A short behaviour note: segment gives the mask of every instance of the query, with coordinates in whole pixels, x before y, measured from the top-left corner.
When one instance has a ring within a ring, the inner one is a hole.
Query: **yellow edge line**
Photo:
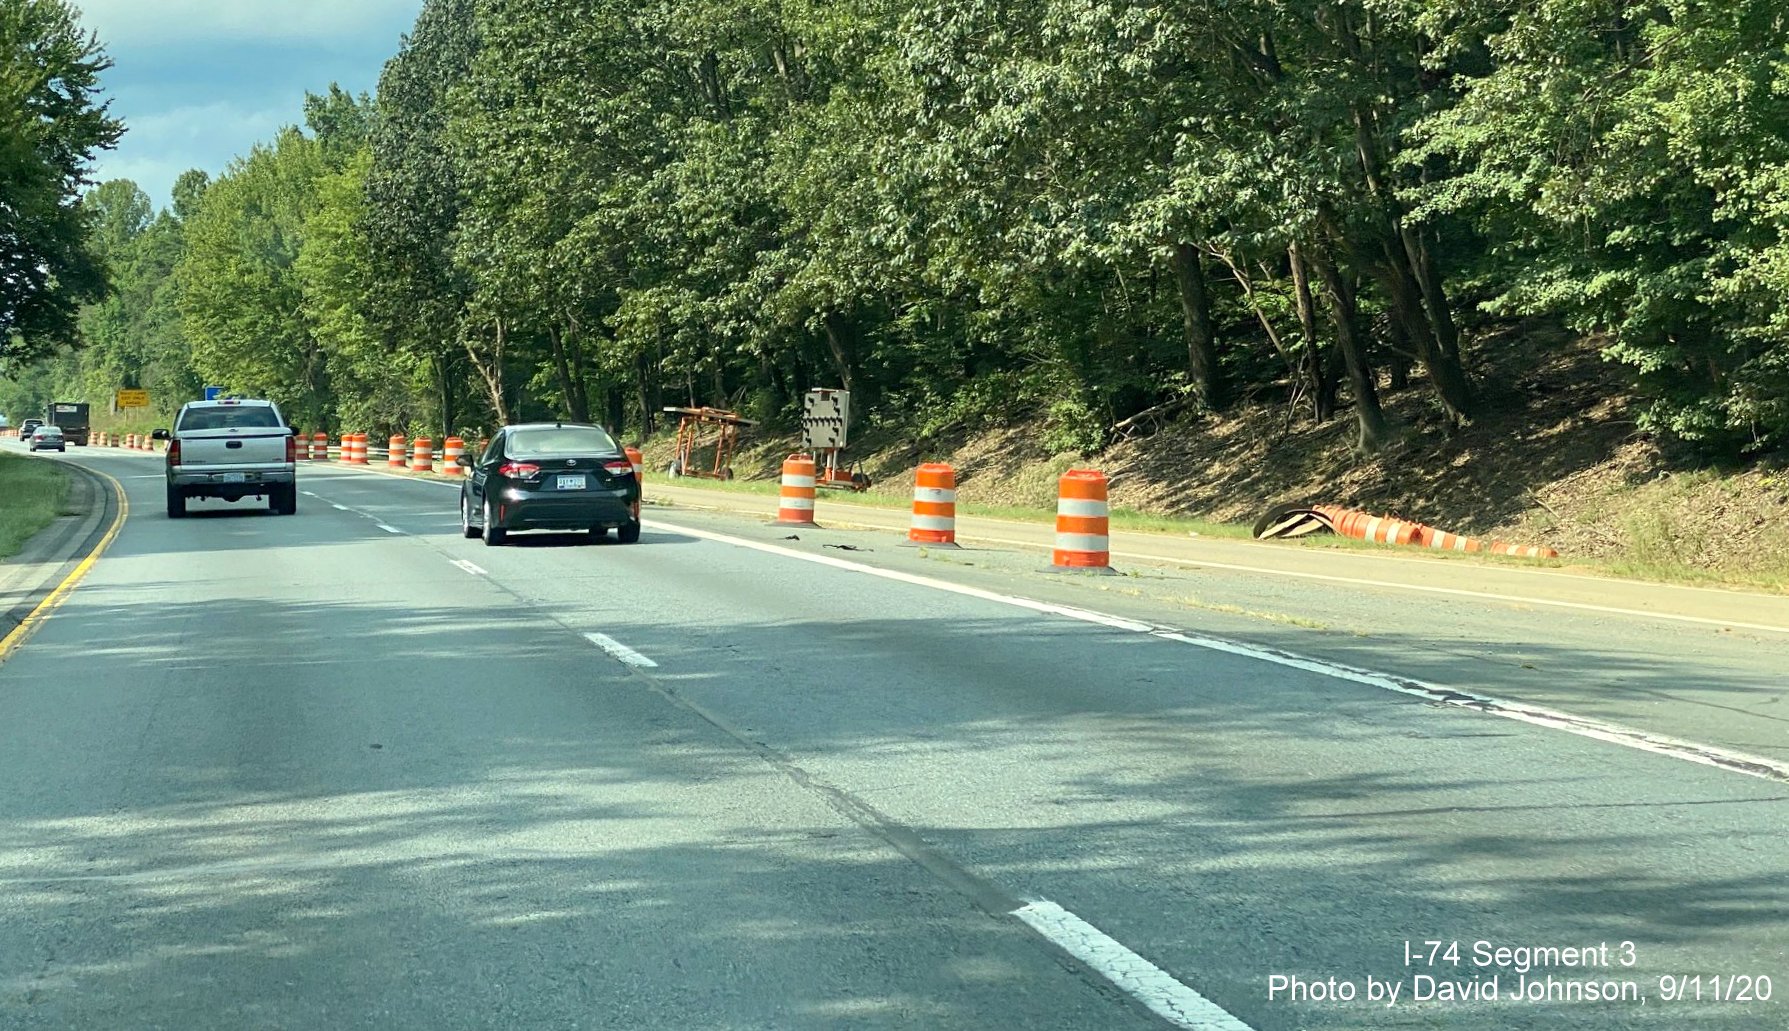
[[[119,503],[118,512],[106,533],[92,550],[24,620],[0,641],[0,662],[4,662],[73,590],[85,576],[117,536],[128,514],[128,500],[121,483],[109,474],[97,470],[86,469],[110,482]]]

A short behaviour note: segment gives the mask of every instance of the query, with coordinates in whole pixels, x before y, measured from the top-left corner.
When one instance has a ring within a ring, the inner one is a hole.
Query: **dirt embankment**
[[[1113,505],[1145,513],[1250,523],[1271,504],[1301,501],[1345,504],[1413,519],[1451,530],[1555,547],[1565,558],[1601,560],[1619,571],[1677,579],[1711,578],[1773,587],[1789,584],[1789,472],[1777,461],[1731,470],[1704,466],[1686,450],[1668,450],[1637,427],[1635,406],[1618,370],[1599,358],[1595,341],[1568,342],[1557,331],[1529,324],[1478,339],[1470,350],[1482,411],[1470,426],[1451,438],[1442,431],[1441,413],[1422,384],[1384,394],[1383,404],[1400,431],[1397,443],[1367,460],[1353,453],[1354,427],[1349,412],[1318,426],[1305,408],[1289,415],[1283,399],[1261,395],[1222,415],[1187,418],[1150,435],[1117,442],[1098,455],[1052,454],[1041,447],[1035,427],[1019,426],[970,435],[924,450],[888,431],[862,433],[853,452],[876,482],[875,493],[910,496],[913,467],[922,461],[945,460],[957,467],[962,501],[990,505],[1053,508],[1056,476],[1074,465],[1102,468],[1112,479]],[[795,438],[750,438],[734,466],[740,479],[774,479]],[[652,465],[662,469],[670,457],[668,439],[648,448]]]

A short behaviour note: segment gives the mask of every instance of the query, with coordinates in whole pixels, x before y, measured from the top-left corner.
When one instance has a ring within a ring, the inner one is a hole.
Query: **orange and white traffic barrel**
[[[779,510],[772,525],[818,527],[814,520],[816,489],[816,465],[812,456],[804,454],[792,454],[783,462],[782,469]]]
[[[404,469],[407,464],[407,438],[401,434],[393,434],[388,441],[387,467],[391,469]]]
[[[326,461],[328,456],[328,434],[319,432],[311,436],[310,457],[311,461]]]
[[[956,482],[953,466],[941,463],[926,463],[917,468],[912,508],[912,519],[908,537],[910,543],[956,548],[955,535]]]
[[[135,451],[138,447],[138,434],[132,433],[127,435],[126,440],[126,449]]]
[[[412,472],[433,472],[433,459],[432,440],[427,437],[419,437],[414,441],[412,459],[410,468]]]
[[[442,456],[442,471],[444,475],[453,476],[459,476],[464,474],[464,467],[459,464],[459,460],[464,453],[464,442],[462,438],[451,436],[444,441]]]
[[[365,453],[366,443],[365,435],[360,433],[344,434],[345,463],[352,465],[366,464],[366,457]]]
[[[1070,469],[1059,479],[1059,496],[1055,543],[1052,558],[1052,567],[1090,571],[1110,571],[1108,483],[1103,471]]]
[[[639,448],[632,445],[624,446],[624,451],[630,463],[637,482],[643,484],[644,474],[643,454]]]

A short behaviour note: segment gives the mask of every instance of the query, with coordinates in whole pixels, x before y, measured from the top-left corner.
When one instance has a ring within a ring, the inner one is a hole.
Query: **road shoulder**
[[[18,554],[0,561],[0,640],[6,640],[74,571],[82,561],[96,549],[116,519],[119,505],[114,491],[104,477],[71,461],[61,464],[70,473],[64,507],[79,514],[59,517],[27,541]]]

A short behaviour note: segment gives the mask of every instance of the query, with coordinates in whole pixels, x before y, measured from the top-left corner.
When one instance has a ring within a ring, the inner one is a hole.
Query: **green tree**
[[[99,77],[111,64],[94,36],[79,29],[74,10],[63,0],[0,0],[0,367],[17,364],[75,340],[79,305],[102,295],[106,287],[105,273],[89,242],[89,215],[78,202],[93,154],[116,143],[123,128],[99,98]]]

